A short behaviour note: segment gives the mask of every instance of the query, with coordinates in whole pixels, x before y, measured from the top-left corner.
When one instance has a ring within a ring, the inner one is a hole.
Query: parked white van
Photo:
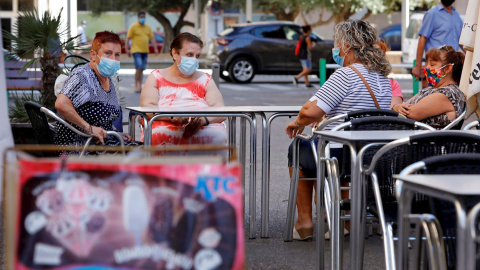
[[[412,63],[416,58],[417,48],[419,36],[418,34],[422,25],[423,19],[425,13],[415,13],[411,15],[405,38],[402,44],[402,63]]]

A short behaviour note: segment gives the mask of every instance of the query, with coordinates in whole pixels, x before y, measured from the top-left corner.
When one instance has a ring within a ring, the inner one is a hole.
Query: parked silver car
[[[256,74],[298,74],[302,70],[300,62],[298,58],[294,53],[296,45],[301,34],[301,26],[292,22],[274,21],[251,23],[233,25],[212,39],[207,57],[220,64],[221,78],[227,81],[232,81],[238,83],[248,83],[253,79]],[[316,44],[312,51],[312,71],[315,75],[319,73],[319,60],[323,58],[329,63],[333,63],[332,55],[333,41],[325,40],[319,35],[312,32],[310,37]],[[327,76],[334,71],[328,70]]]

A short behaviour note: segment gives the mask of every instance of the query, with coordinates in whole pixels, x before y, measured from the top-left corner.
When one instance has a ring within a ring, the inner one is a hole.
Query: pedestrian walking
[[[422,26],[419,32],[419,39],[417,48],[416,61],[415,67],[413,68],[412,73],[416,79],[423,78],[422,60],[425,51],[425,53],[432,48],[438,48],[444,45],[452,46],[455,51],[459,51],[459,40],[463,24],[461,18],[452,5],[455,0],[441,0],[437,5],[429,10],[424,16]]]
[[[87,43],[87,39],[85,31],[86,26],[86,22],[87,21],[83,20],[80,25],[79,25],[77,29],[77,33],[79,36],[78,42],[80,46],[85,45]]]
[[[308,74],[312,71],[311,54],[311,50],[313,49],[314,45],[310,37],[311,32],[312,30],[310,25],[306,25],[302,27],[303,35],[300,35],[299,42],[295,51],[296,56],[299,58],[302,66],[302,71],[297,76],[293,78],[294,85],[298,85],[298,80],[303,76],[305,80],[306,87],[313,87],[308,80]]]
[[[153,45],[156,56],[158,53],[156,42],[153,33],[149,25],[145,24],[146,18],[146,13],[143,11],[138,12],[138,13],[138,22],[131,25],[127,33],[125,46],[127,55],[130,57],[133,55],[134,61],[134,65],[136,70],[135,75],[135,92],[140,93],[142,88],[143,72],[146,68],[148,55],[149,51],[149,40]]]

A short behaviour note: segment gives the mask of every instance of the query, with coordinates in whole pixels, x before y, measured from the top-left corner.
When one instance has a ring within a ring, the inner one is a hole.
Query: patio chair
[[[450,154],[430,157],[418,162],[412,164],[402,170],[401,175],[416,174],[480,174],[480,154],[476,153],[462,153],[460,154]],[[456,260],[456,229],[455,222],[451,219],[455,220],[455,209],[452,203],[437,199],[431,199],[432,213],[440,220],[441,230],[445,236],[444,243],[445,248],[442,250],[442,254],[438,254],[436,264],[445,268],[454,269]],[[472,208],[476,203],[480,202],[480,196],[467,197],[467,207]],[[419,247],[419,237],[417,237],[415,246]],[[414,253],[418,259],[420,250]],[[451,179],[453,185],[455,180]]]
[[[311,148],[314,155],[315,163],[318,164],[318,158],[316,154],[316,145],[315,140],[317,137],[312,131],[312,135],[300,134],[295,137],[293,141],[294,144],[293,149],[291,185],[290,189],[289,202],[287,209],[287,214],[286,227],[284,233],[284,241],[288,242],[292,240],[292,234],[294,223],[294,217],[296,196],[299,180],[317,180],[314,178],[299,178],[299,158],[300,144],[301,140],[308,141],[310,142]],[[369,109],[367,110],[362,110],[354,111],[339,115],[323,121],[319,123],[319,125],[313,130],[323,130],[329,125],[338,121],[343,121],[347,122],[352,119],[375,116],[398,116],[399,114],[393,110],[383,109]],[[326,194],[326,201],[329,194]],[[291,203],[294,197],[293,206]]]
[[[347,217],[341,215],[341,210],[348,210],[349,204],[349,200],[340,200],[340,179],[346,182],[350,180],[348,148],[344,148],[344,154],[341,160],[345,163],[342,167],[342,173],[339,172],[338,165],[338,161],[330,162],[328,158],[321,162],[326,162],[326,169],[325,200],[327,221],[331,238],[332,251],[335,247],[339,254],[332,254],[332,258],[341,270],[342,256],[340,247],[343,240],[343,234],[339,233],[332,233],[332,231],[343,232],[343,224],[339,221]],[[340,124],[331,131],[344,130],[406,130],[423,129],[434,130],[432,127],[414,120],[392,116],[373,116],[354,119],[346,123]],[[292,176],[288,203],[287,220],[286,228],[284,234],[284,241],[291,241],[294,222],[295,205],[298,186],[298,180],[316,180],[316,178],[300,179],[298,177],[298,148],[301,136],[298,136],[294,142],[294,149],[293,164],[297,167],[292,169]],[[323,237],[323,233],[317,231],[318,237]],[[314,156],[317,163],[318,165],[318,157]],[[314,143],[312,138],[311,143]]]
[[[83,156],[87,147],[89,146],[91,142],[94,137],[93,136],[80,131],[68,123],[63,119],[50,110],[37,103],[31,101],[27,101],[24,105],[28,115],[34,131],[38,144],[53,145],[54,143],[54,139],[55,127],[48,122],[47,116],[64,125],[77,134],[84,137],[88,138],[79,156]],[[113,131],[107,131],[107,135],[111,135],[117,138],[120,143],[122,148],[124,148],[124,141],[122,137],[117,132]],[[123,151],[124,155],[126,153]]]
[[[364,193],[367,193],[366,200],[369,211],[378,217],[383,233],[383,240],[385,255],[386,269],[395,269],[395,259],[393,245],[393,228],[397,219],[397,203],[395,193],[395,180],[392,175],[399,173],[410,164],[429,157],[444,155],[454,153],[480,153],[480,136],[459,132],[448,131],[448,132],[438,131],[417,135],[407,138],[394,141],[383,146],[377,151],[371,151],[379,147],[380,143],[373,143],[366,146],[359,152],[359,157]],[[421,195],[415,196],[414,209],[420,213],[428,212],[430,208],[428,197]],[[369,164],[368,159],[374,153]],[[367,178],[371,182],[366,182]],[[366,211],[362,214],[365,215]]]

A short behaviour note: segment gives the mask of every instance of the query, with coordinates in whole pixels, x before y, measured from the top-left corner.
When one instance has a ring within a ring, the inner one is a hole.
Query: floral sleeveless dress
[[[156,79],[156,85],[159,92],[159,96],[158,107],[208,107],[205,97],[207,84],[213,78],[208,74],[204,74],[196,80],[185,84],[178,84],[168,81],[161,75],[160,70],[156,69],[152,73]],[[195,144],[210,144],[215,145],[227,143],[227,133],[224,123],[210,123],[209,125],[201,127],[197,133],[188,138],[183,138],[184,129],[180,124],[167,121],[155,121],[152,126],[152,145],[172,145]]]
[[[445,95],[451,101],[454,108],[456,112],[457,117],[462,113],[463,108],[465,105],[465,96],[455,83],[441,87],[437,88],[429,87],[420,90],[418,94],[407,103],[411,104],[415,104],[425,97],[432,94],[437,93],[441,93]],[[441,129],[446,126],[452,122],[452,120],[448,119],[446,113],[442,113],[442,114],[434,116],[429,117],[420,121],[431,126],[437,129]]]

